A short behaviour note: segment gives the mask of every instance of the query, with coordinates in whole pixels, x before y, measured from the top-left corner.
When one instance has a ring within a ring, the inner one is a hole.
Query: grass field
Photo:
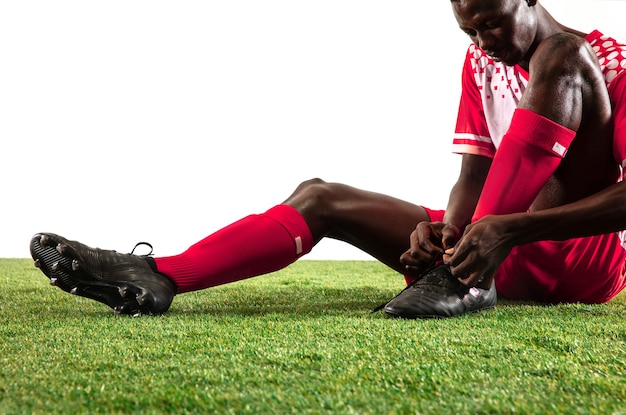
[[[301,261],[280,272],[268,276],[176,297],[169,314],[159,317],[116,317],[107,306],[50,288],[47,279],[25,259],[0,259],[0,413],[13,414],[38,413],[90,413],[322,414],[626,414],[626,292],[605,305],[572,305],[546,306],[501,302],[495,310],[448,320],[406,321],[385,318],[382,313],[370,314],[371,309],[400,291],[402,279],[375,261]]]

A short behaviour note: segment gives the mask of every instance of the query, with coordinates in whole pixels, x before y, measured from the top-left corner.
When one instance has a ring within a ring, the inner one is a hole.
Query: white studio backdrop
[[[0,8],[0,113],[2,208],[0,219],[0,257],[28,257],[29,238],[38,231],[55,232],[91,245],[128,252],[137,241],[151,241],[159,256],[179,253],[193,243],[225,225],[251,213],[259,213],[284,200],[302,180],[318,177],[380,192],[436,208],[445,208],[448,193],[457,176],[461,157],[450,154],[450,143],[457,111],[462,63],[469,40],[457,27],[448,1],[267,0],[199,1],[2,1]],[[626,0],[546,0],[541,3],[562,23],[586,32],[596,28],[626,41],[623,19],[626,14]],[[314,259],[366,259],[370,257],[343,243],[324,240],[307,258]]]

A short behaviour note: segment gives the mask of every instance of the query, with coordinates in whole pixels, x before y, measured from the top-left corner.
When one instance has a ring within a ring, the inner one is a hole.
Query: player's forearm
[[[449,199],[444,218],[446,224],[454,225],[462,232],[466,226],[470,223],[488,173],[491,165],[491,160],[485,157],[466,154],[463,158],[460,175],[450,194]]]
[[[458,228],[461,232],[470,222],[478,201],[482,187],[481,183],[470,182],[463,180],[459,180],[452,190],[450,194],[449,200],[444,217],[443,222],[447,224],[453,225]]]
[[[616,232],[626,228],[626,182],[620,182],[596,194],[576,202],[558,207],[527,213],[506,215],[509,226],[515,234],[515,245],[519,245],[544,240],[562,240],[580,237]]]

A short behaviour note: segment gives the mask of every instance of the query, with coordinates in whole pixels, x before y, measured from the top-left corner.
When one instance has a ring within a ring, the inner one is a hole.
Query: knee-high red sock
[[[530,206],[550,177],[556,170],[575,136],[575,132],[559,124],[532,111],[518,108],[515,112],[509,129],[495,155],[471,222],[473,222],[488,214],[503,214],[526,211]]]
[[[305,220],[295,208],[285,205],[279,205],[262,214],[248,216],[214,233],[190,247],[187,251],[179,255],[154,259],[158,271],[172,279],[178,287],[180,293],[202,289],[272,272],[287,266],[312,249],[312,236]]]

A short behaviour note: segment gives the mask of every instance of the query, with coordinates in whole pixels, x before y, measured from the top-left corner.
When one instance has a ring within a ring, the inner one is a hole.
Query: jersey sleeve
[[[482,103],[480,88],[476,81],[476,73],[479,69],[476,62],[475,49],[469,47],[463,67],[462,78],[462,88],[455,131],[453,139],[452,152],[460,154],[471,154],[484,156],[493,158],[496,150],[491,138]]]

